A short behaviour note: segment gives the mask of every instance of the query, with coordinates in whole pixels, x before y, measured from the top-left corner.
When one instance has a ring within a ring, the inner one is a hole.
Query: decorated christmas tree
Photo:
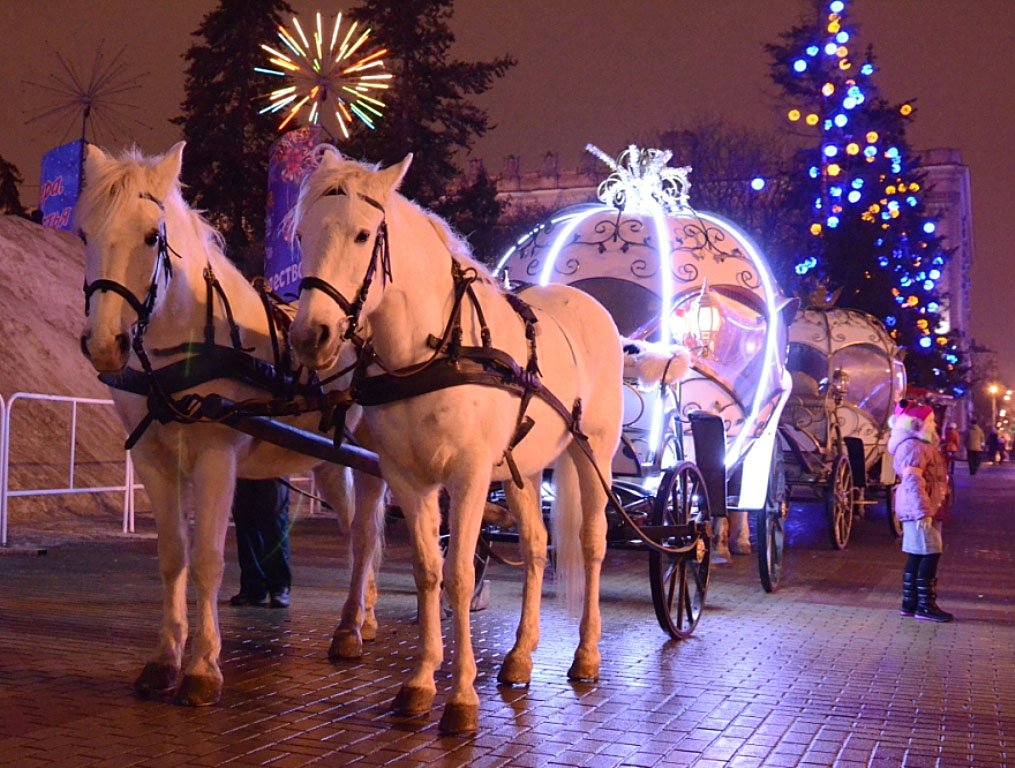
[[[765,46],[772,59],[771,75],[784,92],[785,113],[790,130],[804,138],[792,184],[799,203],[811,212],[806,224],[809,235],[793,271],[802,288],[820,283],[842,291],[838,305],[867,311],[885,321],[897,343],[908,350],[906,362],[911,381],[919,386],[961,394],[965,373],[958,330],[947,327],[947,302],[940,283],[950,256],[935,233],[935,220],[926,212],[924,179],[906,139],[906,127],[915,114],[912,102],[891,105],[880,95],[874,81],[876,67],[871,47],[858,51],[855,26],[848,24],[846,0],[812,0],[813,15],[782,35],[780,43]]]

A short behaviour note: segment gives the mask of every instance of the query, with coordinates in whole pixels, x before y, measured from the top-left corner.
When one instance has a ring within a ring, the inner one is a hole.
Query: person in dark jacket
[[[254,480],[238,478],[232,509],[240,570],[240,591],[229,600],[232,606],[265,606],[269,604],[273,608],[289,607],[291,579],[289,537],[289,487],[279,479]]]

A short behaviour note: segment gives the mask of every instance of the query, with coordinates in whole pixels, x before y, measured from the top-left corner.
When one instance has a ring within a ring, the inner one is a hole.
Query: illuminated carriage
[[[691,352],[691,369],[680,381],[641,391],[634,380],[627,380],[624,435],[613,465],[617,494],[636,504],[639,498],[663,495],[655,489],[669,478],[674,467],[691,465],[700,474],[707,492],[705,515],[724,529],[727,515],[739,530],[740,546],[749,550],[747,516],[752,513],[756,521],[761,581],[768,592],[775,588],[780,578],[786,505],[775,432],[791,382],[783,364],[787,332],[781,311],[786,304],[757,248],[735,226],[716,215],[694,211],[688,204],[688,168],[666,167],[671,153],[630,147],[615,163],[593,147],[589,148],[617,171],[599,187],[600,203],[575,205],[557,212],[521,239],[501,260],[494,272],[514,284],[570,283],[594,296],[610,311],[622,335],[633,340],[686,347]]]
[[[897,535],[900,531],[891,507],[891,490],[895,480],[890,457],[886,454],[889,431],[888,420],[894,405],[906,390],[906,375],[901,352],[884,326],[876,317],[851,309],[809,308],[799,311],[790,326],[787,366],[792,378],[792,394],[782,414],[781,432],[789,490],[794,497],[824,499],[832,543],[839,550],[847,545],[855,515],[862,515],[877,494],[883,497],[891,530]]]

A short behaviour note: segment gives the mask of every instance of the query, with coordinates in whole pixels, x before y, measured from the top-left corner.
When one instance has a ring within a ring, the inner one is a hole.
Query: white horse
[[[475,584],[472,560],[490,480],[504,480],[508,501],[517,520],[526,563],[522,614],[516,640],[499,673],[501,683],[528,683],[538,636],[539,603],[547,540],[540,512],[539,492],[542,469],[555,462],[558,567],[575,569],[579,586],[584,555],[584,601],[578,646],[568,675],[574,679],[597,680],[600,657],[599,574],[606,547],[605,490],[560,413],[535,396],[524,411],[534,424],[511,452],[523,487],[516,487],[505,452],[518,434],[520,397],[495,386],[466,384],[363,408],[385,477],[404,512],[414,547],[414,575],[419,592],[421,648],[414,670],[392,704],[397,713],[411,716],[430,710],[436,690],[434,674],[444,658],[437,596],[441,583],[438,494],[442,487],[449,491],[451,541],[442,579],[453,610],[453,686],[439,726],[443,732],[470,732],[478,728],[478,698],[473,686],[476,670],[469,625],[469,602]],[[449,323],[456,287],[451,273],[456,262],[476,297],[461,299],[462,345],[482,346],[483,335],[476,304],[480,306],[495,346],[526,368],[530,352],[523,318],[442,220],[411,203],[395,192],[412,159],[380,171],[346,159],[333,147],[324,147],[320,167],[305,181],[297,208],[296,230],[303,247],[303,295],[292,332],[299,359],[313,369],[331,366],[346,334],[368,344],[373,353],[368,373],[403,370],[435,356],[433,335],[455,342]],[[617,329],[609,314],[587,294],[568,287],[529,288],[522,296],[537,316],[535,343],[542,382],[569,410],[580,402],[580,426],[609,484],[609,464],[620,436],[622,405],[622,355]],[[360,382],[366,394],[377,391],[373,381]]]
[[[164,589],[163,616],[157,648],[134,685],[141,697],[175,698],[178,702],[197,706],[213,704],[220,698],[222,686],[217,598],[224,568],[223,551],[236,477],[269,478],[313,470],[324,499],[339,512],[340,528],[353,531],[353,580],[330,653],[333,658],[359,656],[362,638],[376,634],[374,568],[379,559],[383,482],[357,473],[353,502],[346,468],[288,451],[215,423],[152,422],[131,452],[136,470],[151,498],[157,527],[159,564]],[[86,184],[75,214],[75,225],[86,246],[85,275],[87,317],[81,340],[82,350],[99,373],[114,374],[143,367],[131,342],[140,322],[143,333],[143,349],[156,369],[189,356],[173,349],[183,342],[201,341],[207,320],[206,269],[211,268],[230,304],[240,344],[260,360],[274,360],[267,313],[257,292],[223,255],[218,234],[182,200],[179,179],[183,147],[182,141],[162,157],[147,158],[134,151],[115,158],[90,145],[84,166]],[[186,389],[184,393],[218,393],[234,401],[267,396],[264,390],[229,378],[218,378]],[[145,396],[112,389],[116,409],[129,433],[149,412]],[[188,568],[197,589],[198,610],[194,650],[181,681],[180,674],[188,632],[186,595]],[[214,336],[219,344],[229,346],[232,329],[218,295],[212,300]],[[311,414],[289,422],[313,430],[321,417]],[[191,552],[189,523],[194,518],[194,539]]]

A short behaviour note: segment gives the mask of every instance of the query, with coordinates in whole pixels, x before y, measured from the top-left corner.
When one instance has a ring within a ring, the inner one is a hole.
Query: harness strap
[[[208,326],[205,331],[206,343],[210,334],[212,344],[214,341],[213,310],[211,296],[212,288],[217,293],[224,309],[229,327],[231,341],[234,349],[248,351],[253,351],[253,347],[244,349],[242,345],[239,328],[234,319],[230,303],[224,290],[209,264],[204,271],[204,277],[208,286]],[[268,321],[271,326],[270,315]]]

